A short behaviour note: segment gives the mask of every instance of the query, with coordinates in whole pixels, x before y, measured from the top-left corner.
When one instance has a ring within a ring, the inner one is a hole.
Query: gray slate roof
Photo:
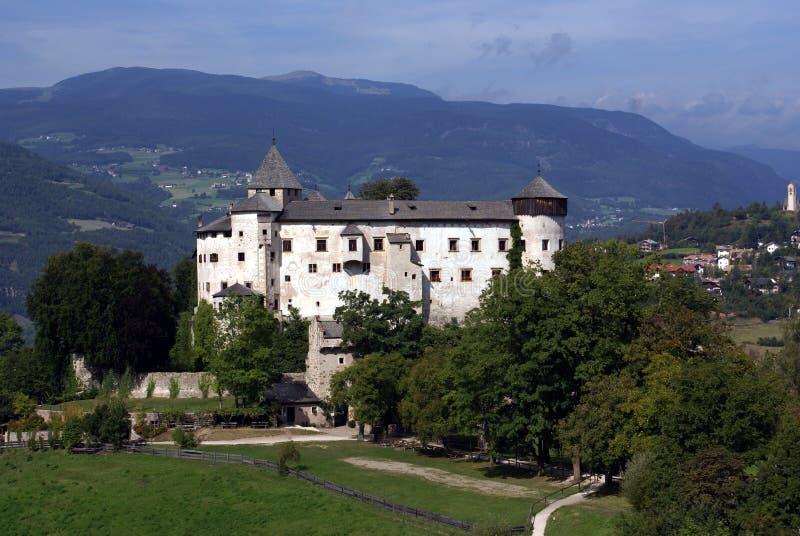
[[[280,212],[281,210],[280,204],[268,194],[263,192],[259,192],[235,205],[231,210],[232,213],[265,212]]]
[[[267,399],[275,400],[282,404],[311,404],[320,402],[319,398],[308,386],[305,382],[299,381],[288,381],[284,381],[273,384],[265,390],[265,395]]]
[[[311,201],[323,201],[327,199],[317,190],[311,190],[306,197],[306,200]]]
[[[294,174],[284,160],[277,148],[273,139],[273,144],[259,167],[254,174],[248,186],[250,188],[284,188],[303,189]]]
[[[514,199],[523,198],[559,198],[564,199],[568,198],[556,190],[546,181],[541,176],[537,176],[532,182],[527,185],[524,189],[514,196]]]
[[[217,298],[221,297],[223,298],[229,296],[251,296],[255,295],[258,296],[262,296],[263,294],[257,291],[247,287],[238,283],[236,283],[212,295],[212,297]]]
[[[351,223],[344,228],[340,234],[340,236],[363,236],[363,232],[355,224]]]
[[[349,200],[317,201],[318,202],[294,201],[287,204],[279,217],[279,221],[292,222],[334,221],[412,221],[416,220],[435,221],[514,221],[515,218],[511,201],[412,201],[394,200],[395,214],[389,214],[389,202],[385,200],[368,200],[355,199]]]
[[[231,231],[231,222],[230,216],[224,216],[213,221],[208,224],[194,230],[195,233],[206,232],[218,232]]]
[[[387,239],[390,244],[400,244],[411,243],[410,234],[406,233],[387,233],[386,235]]]
[[[323,338],[328,339],[341,339],[343,334],[343,325],[335,320],[318,320],[318,322],[322,328],[323,332]]]

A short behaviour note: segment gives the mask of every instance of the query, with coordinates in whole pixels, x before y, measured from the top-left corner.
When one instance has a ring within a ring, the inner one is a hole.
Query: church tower
[[[797,193],[796,186],[794,182],[790,182],[787,188],[787,197],[786,210],[793,212],[797,211]]]
[[[281,155],[276,146],[275,138],[273,138],[271,147],[259,167],[254,174],[248,185],[248,197],[252,197],[258,193],[265,193],[275,200],[282,209],[289,202],[302,200],[302,186]]]

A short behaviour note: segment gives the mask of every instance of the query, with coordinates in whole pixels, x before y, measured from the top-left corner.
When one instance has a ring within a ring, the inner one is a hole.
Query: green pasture
[[[220,408],[220,401],[217,397],[201,398],[177,398],[173,399],[152,397],[146,398],[126,399],[126,404],[130,411],[155,411],[164,412],[174,410],[182,410],[186,412],[211,411]],[[62,411],[68,406],[74,406],[86,411],[91,411],[98,405],[105,401],[101,398],[73,401],[60,404],[39,406],[40,409],[58,410]],[[222,402],[222,408],[234,408],[234,399],[229,397],[223,397]]]
[[[250,466],[218,464],[126,454],[70,455],[62,451],[38,452],[15,450],[0,452],[0,472],[3,476],[3,491],[0,495],[0,510],[3,514],[3,533],[10,536],[34,534],[71,535],[141,534],[182,535],[278,534],[283,535],[400,535],[453,534],[445,528],[417,522],[318,488],[304,482]]]
[[[594,495],[588,497],[586,501],[575,505],[562,507],[557,510],[550,516],[545,532],[546,536],[612,536],[619,533],[616,527],[616,521],[621,513],[630,511],[631,507],[629,501],[618,495]]]

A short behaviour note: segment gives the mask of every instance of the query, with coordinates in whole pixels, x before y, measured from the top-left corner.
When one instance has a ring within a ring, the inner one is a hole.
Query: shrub
[[[289,469],[288,462],[292,461],[296,463],[300,461],[300,454],[293,441],[289,441],[289,442],[282,444],[279,450],[279,458],[278,462],[279,474],[284,476],[288,475]]]
[[[128,411],[123,401],[119,399],[112,399],[108,403],[97,406],[94,412],[84,417],[84,426],[89,442],[111,443],[115,450],[119,449],[124,441],[130,436],[130,421]]]
[[[82,418],[78,416],[68,416],[65,421],[62,435],[63,447],[68,450],[81,443],[83,436],[83,425]]]
[[[199,445],[200,441],[192,431],[185,431],[183,428],[177,427],[172,435],[172,439],[179,448],[190,449],[197,447]]]
[[[169,381],[169,399],[176,399],[178,396],[181,390],[179,381],[175,377],[171,377]]]
[[[150,377],[148,378],[146,389],[146,398],[152,398],[156,385],[154,378]]]
[[[116,381],[113,372],[109,372],[105,374],[99,389],[99,397],[103,399],[109,399],[114,394]]]
[[[201,393],[203,399],[208,398],[210,390],[212,386],[214,380],[212,375],[208,373],[203,373],[200,377],[198,384],[199,389]]]
[[[133,429],[139,436],[145,439],[150,439],[166,431],[166,426],[163,424],[154,425],[146,421],[146,417],[144,413],[137,413]]]
[[[183,410],[179,409],[172,409],[160,413],[160,416],[168,423],[174,422],[177,426],[186,420],[186,415]]]
[[[129,398],[133,387],[133,383],[132,372],[128,367],[120,378],[118,383],[117,394],[119,398]]]
[[[780,347],[784,346],[784,341],[779,339],[775,337],[759,337],[756,343],[760,346],[769,347]]]
[[[350,428],[355,428],[356,424],[356,421],[352,419],[347,422],[347,426]]]

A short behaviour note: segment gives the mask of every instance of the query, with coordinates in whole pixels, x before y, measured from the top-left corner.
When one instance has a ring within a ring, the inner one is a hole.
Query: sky
[[[68,77],[118,66],[172,67],[259,77],[309,69],[330,76],[410,83],[432,91],[449,100],[484,100],[498,103],[531,102],[631,111],[645,115],[673,132],[713,149],[752,144],[764,147],[800,150],[800,0],[706,0],[638,1],[632,0],[402,1],[139,0],[135,2],[116,0],[0,0],[0,87],[48,86]]]

